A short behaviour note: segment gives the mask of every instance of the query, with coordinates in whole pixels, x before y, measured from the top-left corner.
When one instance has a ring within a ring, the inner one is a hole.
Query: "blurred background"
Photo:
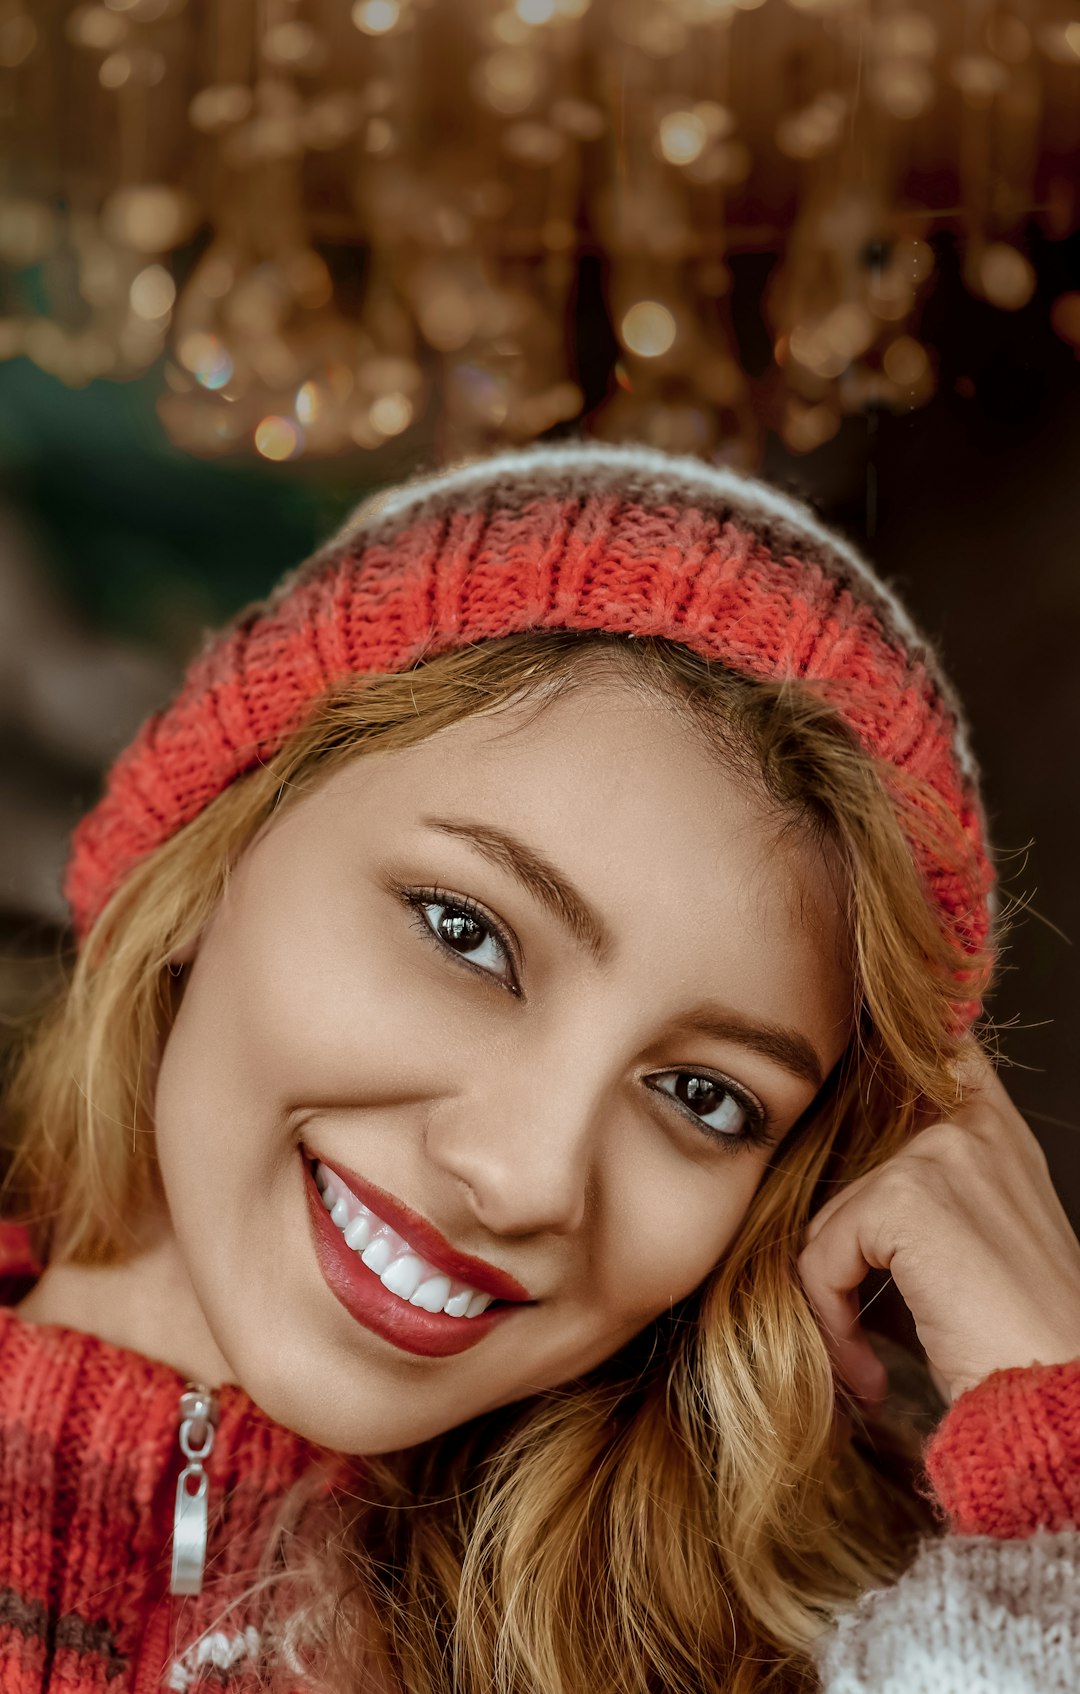
[[[991,1012],[1000,1026],[1008,1087],[1045,1146],[1062,1200],[1080,1224],[1078,964],[1080,521],[1080,9],[1065,0],[377,0],[0,0],[0,955],[0,1029],[53,980],[68,936],[59,886],[69,831],[143,716],[167,697],[204,631],[268,588],[366,494],[421,467],[569,430],[652,443],[758,471],[808,500],[870,553],[939,645],[969,710],[1007,899],[1021,903]]]

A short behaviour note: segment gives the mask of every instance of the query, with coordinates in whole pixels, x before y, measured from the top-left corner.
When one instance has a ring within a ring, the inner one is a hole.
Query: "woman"
[[[8,1096],[12,1152],[5,1211],[34,1260],[1,1323],[6,1689],[213,1687],[553,1694],[830,1689],[1066,1689],[1077,1670],[1075,1461],[1080,1432],[1080,1253],[1037,1146],[972,1033],[1001,939],[977,778],[958,702],[898,600],[842,539],[764,484],[649,450],[575,442],[495,455],[375,497],[332,543],[203,649],[177,698],[145,725],[76,833],[66,886],[80,948],[69,987],[28,1042]],[[928,1450],[858,1322],[858,1288],[871,1266],[887,1268],[911,1309],[946,1415]]]

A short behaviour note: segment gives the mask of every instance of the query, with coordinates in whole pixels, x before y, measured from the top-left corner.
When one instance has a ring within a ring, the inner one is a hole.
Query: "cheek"
[[[622,1326],[639,1327],[696,1289],[713,1269],[737,1234],[761,1179],[762,1170],[749,1151],[730,1157],[730,1169],[696,1166],[684,1158],[666,1165],[655,1157],[634,1184],[621,1183],[621,1195],[612,1206],[606,1253],[607,1273],[603,1279],[608,1317]]]
[[[166,1065],[182,1072],[192,1096],[198,1095],[245,1116],[270,1098],[289,1106],[319,1103],[349,1092],[364,1078],[372,1055],[389,1054],[405,1039],[416,1041],[415,1015],[426,1002],[393,985],[409,981],[402,969],[401,939],[382,915],[359,932],[354,913],[335,910],[325,899],[290,912],[288,922],[269,923],[247,914],[212,936],[195,964],[166,1053]]]
[[[240,893],[205,935],[161,1056],[155,1106],[157,1153],[172,1221],[183,1238],[213,1236],[215,1254],[224,1250],[229,1219],[257,1208],[292,1204],[284,1188],[294,1182],[299,1115],[309,1109],[363,1103],[392,1105],[403,1092],[442,1087],[457,1035],[439,984],[406,915],[389,900],[361,923],[356,909],[313,888],[279,904],[272,917]]]

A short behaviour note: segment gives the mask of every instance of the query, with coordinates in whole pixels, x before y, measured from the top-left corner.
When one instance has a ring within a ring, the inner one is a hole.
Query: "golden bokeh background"
[[[940,358],[923,312],[936,276],[935,236],[955,240],[965,290],[1004,314],[1022,308],[1036,292],[1039,249],[1076,231],[1080,129],[1080,18],[1054,0],[453,0],[2,0],[0,78],[11,160],[0,210],[0,254],[9,268],[0,321],[0,357],[22,354],[66,383],[132,378],[163,360],[158,414],[172,442],[194,455],[257,454],[273,462],[377,449],[399,436],[455,457],[579,420],[593,433],[759,465],[769,430],[797,454],[820,448],[851,414],[922,407],[936,390]],[[606,394],[588,402],[573,300],[586,255],[601,259],[603,302],[613,341]],[[733,327],[731,259],[749,253],[774,258],[760,304],[771,352],[763,368],[749,371]],[[1080,292],[1066,287],[1045,303],[1055,333],[1080,346]]]

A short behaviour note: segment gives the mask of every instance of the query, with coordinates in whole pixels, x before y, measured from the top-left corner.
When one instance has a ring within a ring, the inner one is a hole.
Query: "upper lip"
[[[454,1248],[431,1223],[402,1202],[337,1161],[306,1148],[309,1155],[338,1176],[354,1196],[405,1239],[429,1263],[452,1278],[467,1284],[478,1291],[508,1302],[526,1302],[533,1299],[527,1289],[513,1277],[487,1262]]]

